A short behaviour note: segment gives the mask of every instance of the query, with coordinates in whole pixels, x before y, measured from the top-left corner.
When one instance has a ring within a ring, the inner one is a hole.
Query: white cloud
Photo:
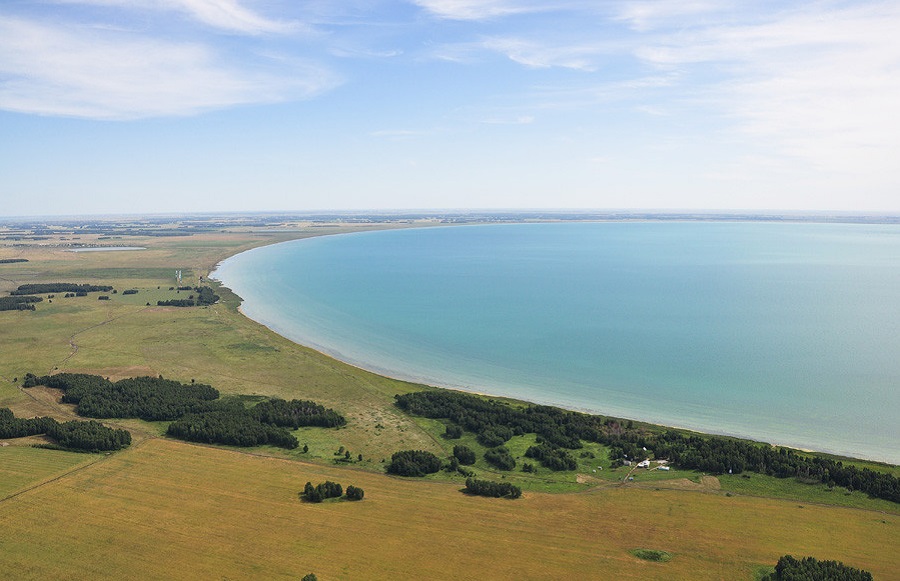
[[[108,119],[125,119],[155,116],[183,115],[242,104],[275,102],[311,96],[335,86],[339,80],[329,72],[301,62],[254,56],[252,62],[240,64],[229,62],[214,50],[200,43],[174,42],[103,29],[63,27],[4,17],[0,24],[0,108],[17,112]]]
[[[707,102],[733,118],[744,135],[820,170],[855,172],[882,171],[897,164],[890,161],[900,158],[900,117],[896,113],[896,103],[900,102],[900,42],[896,41],[900,24],[900,5],[881,3],[827,11],[822,4],[770,16],[765,23],[713,26],[671,34],[637,53],[647,61],[663,67],[693,71],[693,79],[701,81]],[[717,72],[708,79],[696,78],[711,70]],[[899,178],[898,169],[890,171]]]

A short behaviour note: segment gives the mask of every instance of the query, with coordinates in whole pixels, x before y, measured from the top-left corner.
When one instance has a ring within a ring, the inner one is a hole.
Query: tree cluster
[[[123,295],[129,295],[138,294],[139,291],[136,289],[127,289],[122,292]]]
[[[436,390],[404,394],[396,397],[396,405],[410,413],[434,419],[447,419],[478,436],[479,442],[488,447],[502,445],[514,436],[535,433],[544,440],[558,447],[573,449],[582,447],[581,440],[598,441],[604,428],[604,421],[602,417],[567,411],[547,406],[533,406],[515,407],[505,403],[468,394],[446,390]]]
[[[431,452],[419,450],[407,450],[394,453],[392,456],[391,461],[386,467],[387,473],[403,476],[421,477],[427,474],[436,473],[441,469],[442,463],[440,459]]]
[[[24,418],[16,418],[8,408],[0,408],[0,438],[14,438],[45,434],[57,442],[59,446],[68,449],[93,452],[117,450],[131,445],[131,436],[127,430],[110,428],[95,421],[80,421],[76,420],[60,423],[50,417]]]
[[[715,474],[730,472],[734,474],[747,471],[783,478],[795,477],[805,482],[817,482],[832,486],[840,486],[864,492],[874,497],[900,503],[900,479],[888,473],[844,464],[840,461],[829,458],[805,455],[786,449],[723,437],[687,435],[670,430],[663,433],[640,439],[633,446],[639,449],[645,447],[652,449],[656,457],[667,458],[681,467],[696,469]]]
[[[330,498],[340,498],[343,494],[343,490],[341,484],[330,481],[313,486],[311,482],[307,482],[302,495],[306,501],[318,503]]]
[[[96,375],[63,373],[42,377],[26,374],[25,386],[42,385],[63,390],[63,402],[77,404],[76,411],[79,415],[95,418],[138,418],[148,421],[173,420],[189,413],[196,413],[213,409],[211,402],[219,397],[219,392],[210,386],[203,384],[183,384],[177,381],[151,377],[128,378],[113,382]]]
[[[577,462],[566,449],[556,448],[544,442],[535,446],[529,447],[525,453],[525,457],[536,459],[545,467],[555,471],[560,471],[575,470],[577,467]]]
[[[0,259],[0,264],[18,263],[27,262],[28,262],[28,259],[18,258],[9,258],[5,259]]]
[[[500,483],[472,478],[467,478],[465,492],[469,494],[483,496],[498,498],[503,497],[513,499],[519,498],[522,492],[520,487],[507,483]]]
[[[197,293],[196,301],[200,306],[213,304],[218,301],[220,297],[214,293],[211,287],[207,286],[199,286],[194,289]]]
[[[34,303],[41,302],[44,298],[30,295],[19,295],[17,296],[0,297],[0,311],[19,310],[29,310],[34,311],[35,307]]]
[[[48,293],[65,292],[85,293],[90,292],[104,292],[111,291],[114,287],[107,285],[97,285],[70,283],[57,282],[55,283],[34,283],[21,285],[15,290],[10,293],[14,295],[44,294]]]
[[[873,581],[873,576],[868,572],[860,569],[847,566],[837,561],[821,560],[811,557],[805,557],[799,560],[790,555],[785,555],[779,559],[774,572],[763,577],[761,581]]]
[[[295,400],[272,399],[261,402],[252,408],[253,415],[261,422],[283,427],[289,427],[295,429],[302,426],[335,427],[345,425],[346,421],[344,417],[332,409],[327,409],[323,406],[307,400]]]
[[[339,413],[310,401],[293,400],[289,402],[279,399],[263,401],[249,410],[237,399],[219,399],[219,391],[206,384],[186,384],[162,378],[144,377],[122,379],[114,383],[98,375],[65,373],[41,377],[28,373],[25,378],[24,387],[43,385],[63,390],[63,402],[76,404],[76,410],[80,415],[97,418],[138,418],[149,421],[175,420],[167,427],[167,434],[176,438],[190,441],[241,446],[271,445],[291,449],[298,447],[298,440],[285,428],[303,425],[329,427],[341,425],[347,422]]]
[[[340,498],[344,493],[341,484],[330,481],[313,486],[311,482],[307,482],[301,495],[305,501],[319,503],[330,498]],[[346,499],[352,501],[359,501],[364,499],[364,489],[349,484],[346,490]]]
[[[714,474],[752,472],[783,478],[795,477],[805,482],[815,482],[862,491],[873,497],[900,502],[900,479],[889,473],[844,464],[835,459],[807,455],[763,444],[714,435],[688,435],[676,431],[652,432],[628,422],[538,405],[519,407],[469,394],[443,390],[432,390],[396,396],[396,404],[409,413],[434,419],[446,419],[477,435],[483,445],[501,445],[514,435],[536,433],[540,450],[532,450],[532,456],[547,465],[572,466],[564,449],[574,450],[582,447],[581,441],[597,442],[610,447],[610,458],[614,461],[644,457],[666,458],[679,467],[699,470]]]

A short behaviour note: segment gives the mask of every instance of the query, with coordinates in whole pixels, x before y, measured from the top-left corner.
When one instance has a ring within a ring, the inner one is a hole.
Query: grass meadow
[[[900,507],[855,493],[755,475],[710,477],[691,471],[635,472],[636,481],[621,485],[629,469],[611,469],[603,445],[586,445],[575,472],[554,473],[539,466],[534,476],[519,471],[535,435],[517,436],[507,444],[519,464],[514,472],[502,473],[483,462],[482,448],[469,433],[460,440],[443,439],[444,423],[405,415],[393,405],[393,395],[425,388],[360,370],[288,341],[240,315],[238,297],[221,287],[219,304],[194,308],[156,307],[156,301],[189,295],[172,291],[175,269],[184,272],[184,284],[194,285],[225,257],[258,245],[373,226],[295,227],[279,231],[249,230],[164,238],[130,237],[115,243],[147,247],[142,251],[67,253],[57,239],[22,246],[0,240],[0,258],[28,258],[28,263],[0,264],[0,293],[30,282],[84,282],[113,285],[119,292],[100,302],[96,296],[45,299],[34,312],[0,312],[0,404],[25,417],[48,415],[62,420],[76,417],[53,389],[18,387],[25,373],[88,372],[113,378],[150,375],[211,384],[224,394],[312,399],[345,414],[349,423],[341,429],[297,429],[300,450],[261,447],[250,451],[185,444],[163,438],[166,422],[107,421],[131,431],[135,442],[131,449],[110,455],[87,455],[32,448],[27,438],[0,448],[0,579],[99,579],[146,578],[187,579],[297,579],[312,571],[321,579],[606,579],[747,579],[785,553],[837,560],[872,571],[876,579],[891,579],[900,564],[893,547],[900,545]],[[514,501],[467,497],[460,493],[465,477],[444,472],[417,481],[384,476],[382,461],[400,449],[425,449],[446,457],[461,442],[480,453],[474,469],[480,478],[503,479],[523,487],[524,498]],[[301,503],[296,496],[305,483],[328,479],[365,488],[364,502]],[[638,548],[669,552],[673,558],[666,563],[641,560],[630,552]],[[342,448],[352,454],[349,463],[336,453]]]

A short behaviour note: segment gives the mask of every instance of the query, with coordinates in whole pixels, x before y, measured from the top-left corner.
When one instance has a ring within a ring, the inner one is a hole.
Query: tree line
[[[483,496],[498,498],[503,497],[513,499],[519,498],[522,492],[520,487],[505,482],[501,483],[471,478],[467,478],[466,483],[465,492],[469,494]]]
[[[18,418],[7,408],[0,408],[0,439],[15,438],[36,435],[46,435],[56,441],[59,446],[66,449],[94,452],[117,450],[131,445],[131,435],[127,430],[111,428],[93,420],[87,421],[74,420],[61,423],[51,417]]]
[[[538,444],[529,455],[551,469],[566,469],[577,464],[566,451],[582,448],[582,440],[604,444],[610,448],[610,460],[618,461],[648,457],[665,458],[682,468],[699,470],[713,474],[752,472],[783,478],[795,477],[804,482],[846,487],[864,492],[874,497],[900,503],[900,479],[889,473],[843,464],[840,460],[803,454],[784,448],[775,448],[765,444],[712,435],[686,434],[672,430],[657,432],[634,426],[633,422],[536,405],[517,406],[465,393],[443,390],[433,390],[396,395],[396,405],[409,413],[434,419],[446,419],[463,429],[476,434],[480,443],[493,447],[501,445],[514,436],[535,432]]]
[[[234,401],[233,405],[202,413],[189,414],[174,421],[167,428],[167,435],[183,440],[204,443],[211,443],[246,447],[269,445],[295,450],[299,444],[295,436],[283,428],[258,421],[251,413],[238,402]]]
[[[28,262],[28,259],[20,258],[9,258],[5,259],[0,259],[0,264],[20,263],[27,262]]]
[[[830,560],[819,560],[813,557],[805,557],[799,560],[790,555],[785,555],[779,559],[774,572],[764,576],[761,581],[873,581],[873,576],[867,571],[845,565],[841,562]]]
[[[76,293],[81,292],[104,292],[111,291],[114,287],[107,285],[97,285],[56,282],[54,283],[33,283],[20,285],[17,289],[11,292],[11,295],[20,295],[41,294],[61,292],[72,292]]]
[[[25,377],[24,387],[42,385],[63,390],[63,402],[75,404],[78,415],[97,418],[137,418],[149,421],[173,421],[167,428],[167,435],[183,440],[241,446],[271,445],[292,449],[298,446],[298,440],[285,427],[313,426],[332,427],[346,424],[345,418],[333,410],[310,401],[270,399],[248,408],[237,398],[220,399],[218,390],[208,385],[199,383],[185,384],[160,377],[141,377],[124,379],[114,382],[100,376],[88,374],[64,373],[41,377],[28,373]]]
[[[0,297],[0,311],[19,310],[28,310],[35,311],[35,303],[43,301],[42,297],[27,295],[18,295],[16,296]]]

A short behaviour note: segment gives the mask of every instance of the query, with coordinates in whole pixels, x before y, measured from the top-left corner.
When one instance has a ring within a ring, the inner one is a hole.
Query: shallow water
[[[253,250],[224,261],[214,275],[245,299],[243,312],[289,338],[364,367],[395,376],[666,424],[899,463],[900,373],[900,228],[895,226],[814,224],[613,222],[474,226],[375,232],[313,238]]]

